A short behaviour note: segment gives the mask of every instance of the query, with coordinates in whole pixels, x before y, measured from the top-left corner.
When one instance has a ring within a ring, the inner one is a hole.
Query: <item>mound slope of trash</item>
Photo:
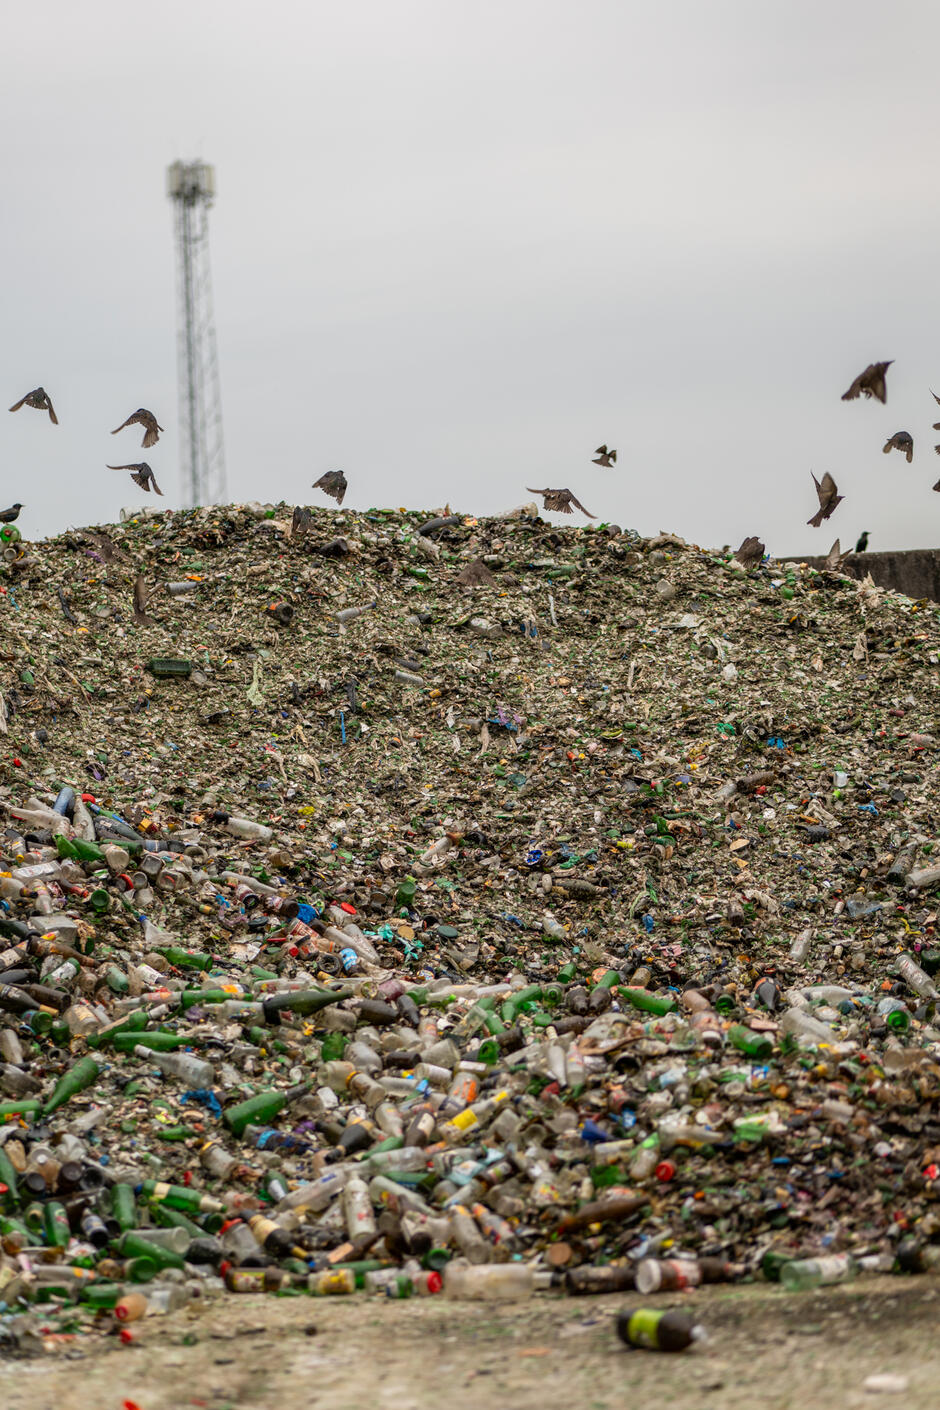
[[[839,574],[765,561],[752,570],[667,535],[645,541],[612,526],[554,527],[527,511],[501,520],[399,511],[328,512],[253,505],[136,516],[41,543],[7,542],[0,581],[0,803],[2,807],[0,1054],[1,1295],[10,1316],[31,1300],[121,1307],[139,1281],[136,1316],[219,1288],[432,1291],[443,1281],[453,1295],[512,1296],[561,1281],[572,1291],[667,1287],[828,1255],[819,1279],[930,1259],[940,1155],[937,989],[938,610]]]

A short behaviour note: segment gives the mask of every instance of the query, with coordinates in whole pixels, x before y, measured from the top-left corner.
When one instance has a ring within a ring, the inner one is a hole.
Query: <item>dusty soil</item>
[[[138,1323],[133,1346],[88,1335],[46,1358],[5,1361],[0,1368],[0,1404],[7,1410],[121,1410],[126,1399],[145,1410],[241,1410],[304,1410],[321,1405],[333,1410],[431,1410],[447,1398],[450,1410],[555,1410],[619,1410],[627,1403],[653,1407],[675,1403],[726,1410],[839,1410],[886,1402],[914,1410],[935,1410],[940,1356],[935,1348],[940,1286],[927,1279],[883,1278],[814,1293],[788,1295],[769,1285],[706,1288],[687,1295],[683,1306],[695,1305],[709,1334],[708,1343],[678,1356],[628,1351],[615,1338],[614,1315],[630,1301],[623,1296],[561,1300],[545,1293],[526,1303],[498,1306],[444,1300],[393,1302],[370,1298],[224,1298],[193,1317],[186,1312]],[[903,1396],[865,1392],[866,1376],[887,1371],[909,1377]]]

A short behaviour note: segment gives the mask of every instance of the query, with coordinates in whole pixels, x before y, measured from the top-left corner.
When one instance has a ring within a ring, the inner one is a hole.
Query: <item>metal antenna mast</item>
[[[173,203],[178,262],[179,294],[178,360],[180,449],[182,489],[191,507],[227,499],[220,383],[212,300],[208,234],[208,212],[215,198],[215,169],[206,163],[176,161],[167,169],[167,193]]]

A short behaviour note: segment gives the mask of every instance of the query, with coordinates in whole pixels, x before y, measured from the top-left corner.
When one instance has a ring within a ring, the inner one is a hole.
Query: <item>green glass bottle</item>
[[[82,1289],[79,1300],[85,1305],[97,1309],[112,1310],[125,1292],[121,1284],[108,1282],[98,1282]]]
[[[337,990],[329,990],[313,989],[294,991],[268,997],[262,1002],[266,1018],[285,1010],[302,1017],[311,1016],[326,1007],[353,996],[353,990],[348,987]]]
[[[17,1171],[0,1145],[0,1207],[7,1210],[14,1210],[18,1207],[19,1197]]]
[[[644,989],[621,986],[617,990],[618,997],[626,998],[634,1007],[658,1016],[676,1011],[676,1003],[674,999],[651,993]]]
[[[728,1030],[727,1036],[729,1041],[735,1048],[756,1060],[763,1061],[772,1055],[774,1046],[772,1038],[767,1034],[758,1034],[740,1024],[732,1024]]]
[[[170,1052],[192,1044],[192,1037],[158,1030],[150,1032],[126,1032],[115,1035],[113,1042],[114,1049],[119,1052],[133,1052],[136,1046],[143,1046],[153,1051]]]
[[[121,1235],[117,1243],[117,1248],[123,1257],[130,1259],[147,1259],[161,1269],[172,1268],[182,1269],[185,1261],[181,1255],[148,1240],[134,1231],[127,1231]]]
[[[179,995],[181,1009],[185,1010],[198,1004],[213,1004],[225,1002],[239,996],[222,989],[184,989]]]
[[[0,1216],[0,1236],[5,1237],[13,1235],[20,1237],[24,1245],[31,1244],[34,1234],[23,1220],[12,1215]]]
[[[410,909],[413,905],[417,889],[417,885],[414,879],[409,876],[399,885],[395,898],[395,905],[399,908],[406,908]]]
[[[223,1114],[223,1123],[235,1136],[241,1136],[248,1124],[269,1125],[285,1107],[309,1091],[309,1084],[303,1083],[287,1089],[263,1091],[250,1098],[226,1109]]]
[[[71,856],[83,863],[107,864],[101,848],[97,843],[78,838],[72,838],[69,844],[72,849]]]
[[[99,1065],[93,1058],[86,1056],[81,1059],[61,1077],[52,1094],[43,1109],[45,1115],[49,1115],[76,1095],[94,1084],[100,1075],[101,1069]]]
[[[42,1234],[44,1225],[44,1205],[34,1200],[22,1212],[23,1221],[30,1232],[30,1236],[37,1236]]]
[[[49,1202],[44,1206],[43,1217],[43,1227],[47,1245],[51,1247],[62,1249],[66,1248],[71,1236],[68,1218],[66,1211],[62,1204],[54,1200]]]
[[[41,1103],[32,1097],[31,1099],[10,1100],[0,1102],[0,1121],[10,1116],[34,1116],[41,1110]]]
[[[203,952],[192,952],[177,946],[155,946],[154,951],[160,954],[171,964],[179,968],[185,968],[203,971],[211,970],[214,961],[212,956]]]
[[[56,1019],[55,1013],[46,1009],[35,1009],[24,1012],[19,1015],[19,1023],[27,1028],[34,1036],[43,1036],[49,1033]]]
[[[141,1185],[141,1192],[149,1202],[164,1203],[171,1207],[187,1212],[200,1212],[223,1211],[225,1206],[218,1200],[198,1190],[170,1184],[162,1181],[146,1180]]]
[[[120,1033],[140,1033],[146,1028],[149,1021],[148,1015],[144,1009],[134,1010],[102,1029],[97,1033],[87,1035],[85,1040],[88,1046],[94,1049],[99,1049],[113,1044],[115,1037]]]
[[[155,1204],[152,1208],[152,1217],[157,1224],[165,1228],[175,1227],[184,1229],[192,1239],[205,1237],[205,1230],[188,1218],[184,1213],[165,1204]]]
[[[153,1259],[148,1256],[142,1255],[127,1260],[124,1266],[123,1275],[126,1280],[136,1284],[147,1283],[155,1280],[161,1271],[160,1265]]]
[[[127,975],[121,970],[117,964],[110,964],[107,968],[105,974],[105,981],[109,989],[114,993],[120,996],[126,995],[129,990],[129,980]]]
[[[138,1226],[139,1220],[134,1192],[130,1185],[119,1183],[112,1186],[110,1193],[112,1215],[123,1231],[131,1230]]]

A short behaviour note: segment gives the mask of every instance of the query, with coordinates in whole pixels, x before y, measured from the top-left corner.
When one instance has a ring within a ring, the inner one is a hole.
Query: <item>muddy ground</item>
[[[562,1300],[547,1294],[508,1306],[430,1300],[393,1302],[371,1298],[224,1298],[192,1317],[187,1311],[135,1324],[135,1343],[85,1336],[45,1358],[9,1361],[0,1364],[0,1404],[7,1410],[121,1410],[126,1399],[144,1410],[242,1410],[310,1410],[430,1410],[446,1403],[448,1410],[569,1410],[620,1410],[625,1404],[703,1406],[723,1410],[831,1410],[882,1403],[904,1405],[906,1410],[934,1410],[938,1403],[940,1284],[926,1279],[883,1278],[807,1294],[788,1295],[769,1285],[707,1288],[686,1295],[682,1305],[698,1308],[709,1342],[679,1356],[627,1351],[615,1338],[614,1317],[630,1300],[622,1295]],[[865,1391],[866,1377],[886,1371],[909,1378],[904,1394]]]

